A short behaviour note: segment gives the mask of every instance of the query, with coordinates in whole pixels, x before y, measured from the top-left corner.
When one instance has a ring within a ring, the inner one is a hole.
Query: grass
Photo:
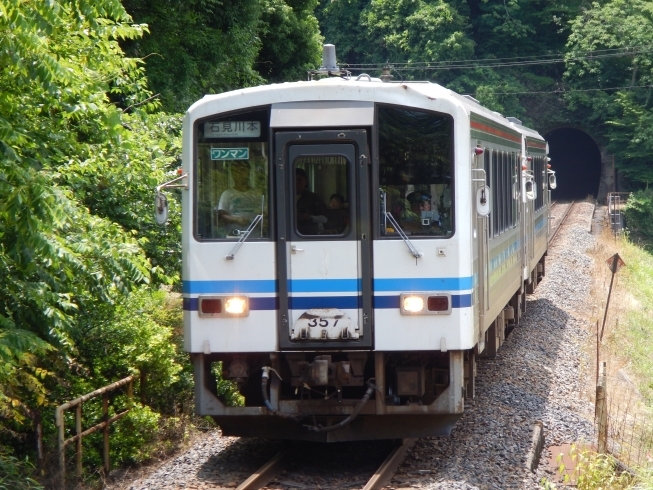
[[[632,433],[650,432],[653,426],[653,337],[653,243],[636,243],[627,235],[614,238],[609,229],[605,229],[603,235],[597,237],[597,246],[588,253],[595,259],[592,274],[594,281],[591,302],[593,307],[586,313],[594,331],[588,341],[587,350],[590,363],[583,369],[589,394],[593,397],[596,368],[596,327],[600,329],[603,322],[610,282],[612,275],[607,261],[617,252],[626,264],[615,275],[600,353],[600,361],[607,361],[609,409],[611,434],[621,422],[620,427]],[[626,446],[627,441],[618,438],[614,440],[620,449],[620,456],[626,457],[626,464],[634,464],[629,469],[634,475],[620,471],[612,458],[589,451],[576,453],[577,488],[594,489],[624,488],[642,490],[653,490],[653,448],[650,440],[634,447]],[[628,458],[627,451],[639,451],[640,456],[636,461]],[[557,488],[553,483],[542,481],[544,488]],[[627,427],[627,422],[637,418],[637,426]]]
[[[595,262],[592,274],[594,281],[592,296],[593,307],[589,320],[594,327],[597,321],[600,329],[603,322],[611,277],[611,272],[607,261],[618,252],[625,264],[615,275],[601,348],[601,361],[608,361],[608,376],[614,376],[619,371],[628,377],[647,406],[653,408],[653,254],[638,244],[632,243],[627,236],[614,237],[609,230],[605,230],[603,235],[598,237],[597,245],[590,253]],[[595,334],[590,341],[589,351],[595,353]]]
[[[653,407],[653,261],[653,255],[640,247],[623,238],[620,242],[624,260],[628,266],[622,269],[623,275],[621,282],[627,289],[633,299],[627,305],[627,314],[624,319],[624,328],[619,334],[619,340],[624,341],[625,354],[630,361],[630,370],[637,377],[639,389],[649,407]]]

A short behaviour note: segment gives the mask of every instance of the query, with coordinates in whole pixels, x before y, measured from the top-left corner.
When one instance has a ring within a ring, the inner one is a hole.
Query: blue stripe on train
[[[356,309],[362,306],[362,296],[334,296],[332,297],[289,297],[290,309],[325,308]],[[268,297],[264,298],[250,297],[249,302],[250,310],[278,310],[278,302],[276,297]],[[399,309],[399,295],[393,295],[391,296],[374,296],[373,301],[373,307],[377,309]],[[472,298],[471,294],[464,294],[460,295],[452,295],[452,308],[463,308],[470,307],[472,303]],[[189,311],[198,311],[198,298],[183,298],[183,309]]]
[[[377,309],[399,309],[400,305],[400,296],[374,296],[373,306]],[[461,295],[451,295],[452,308],[464,308],[472,306],[472,294],[463,294]]]
[[[377,292],[400,291],[456,291],[472,289],[472,276],[457,278],[378,278],[373,280],[373,289]],[[258,293],[273,293],[277,292],[275,280],[217,280],[215,281],[182,281],[182,292],[186,294],[220,294],[241,293],[245,294]],[[289,292],[300,293],[340,292],[342,293],[359,292],[361,288],[361,279],[297,279],[289,281]]]
[[[250,297],[249,302],[250,310],[278,310],[278,299],[275,297]],[[183,309],[189,311],[198,311],[198,298],[185,298],[183,300]]]

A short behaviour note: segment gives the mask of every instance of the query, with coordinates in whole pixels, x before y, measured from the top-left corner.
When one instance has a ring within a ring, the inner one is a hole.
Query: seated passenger
[[[308,190],[308,177],[305,170],[297,168],[295,173],[296,199],[296,227],[299,234],[306,235],[318,235],[323,230],[323,226],[327,221],[325,214],[326,208],[320,196]]]
[[[346,206],[344,197],[341,194],[335,193],[330,196],[329,208],[326,212],[327,222],[325,225],[325,230],[327,233],[338,234],[342,234],[349,224],[349,212]]]

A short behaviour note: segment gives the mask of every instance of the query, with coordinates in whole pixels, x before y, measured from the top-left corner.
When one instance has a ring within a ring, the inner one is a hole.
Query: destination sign
[[[245,137],[249,138],[260,137],[261,131],[261,125],[260,121],[221,121],[217,122],[208,122],[204,124],[204,138],[224,138]]]
[[[211,148],[211,160],[249,160],[249,148],[245,147],[243,148]]]

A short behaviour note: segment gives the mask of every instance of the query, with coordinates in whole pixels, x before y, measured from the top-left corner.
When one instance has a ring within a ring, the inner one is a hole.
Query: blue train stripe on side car
[[[328,308],[354,309],[360,308],[362,303],[362,296],[343,296],[339,297],[289,297],[291,309]],[[250,310],[254,311],[257,310],[278,310],[278,301],[276,297],[250,297],[249,302]],[[399,295],[392,295],[390,296],[374,296],[373,301],[375,309],[399,309]],[[470,307],[472,303],[472,294],[463,294],[461,295],[452,295],[452,308],[463,308]],[[183,298],[183,309],[187,311],[198,311],[198,298]]]

